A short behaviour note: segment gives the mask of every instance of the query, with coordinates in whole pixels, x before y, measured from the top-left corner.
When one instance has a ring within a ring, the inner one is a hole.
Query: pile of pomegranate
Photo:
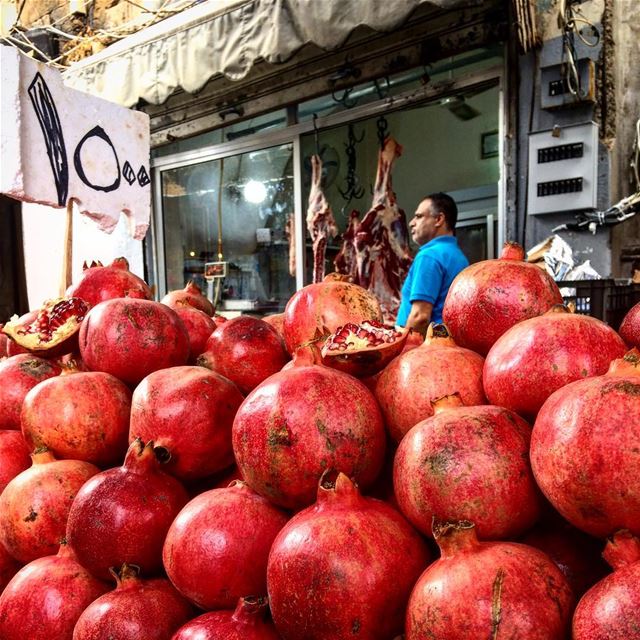
[[[569,312],[553,279],[524,260],[523,248],[508,243],[501,258],[470,265],[453,282],[444,307],[444,324],[430,326],[427,337],[383,324],[377,298],[356,285],[330,278],[297,291],[278,316],[223,319],[193,282],[155,302],[149,285],[131,272],[124,257],[108,265],[92,262],[62,298],[55,298],[21,317],[2,318],[0,349],[0,640],[445,640],[519,638],[526,640],[640,639],[640,351],[640,306],[631,310],[618,332],[599,320]]]

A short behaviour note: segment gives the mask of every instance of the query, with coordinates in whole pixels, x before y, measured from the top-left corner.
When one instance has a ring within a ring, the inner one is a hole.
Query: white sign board
[[[0,192],[17,200],[64,207],[70,199],[76,201],[81,212],[95,220],[104,231],[111,232],[116,227],[122,212],[127,216],[131,235],[137,239],[143,238],[148,228],[150,212],[149,116],[66,87],[59,72],[32,60],[11,47],[0,46]]]

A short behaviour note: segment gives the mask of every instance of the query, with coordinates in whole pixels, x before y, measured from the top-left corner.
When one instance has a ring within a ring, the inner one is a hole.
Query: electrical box
[[[580,84],[580,95],[575,95],[570,92],[565,73],[565,63],[541,67],[541,108],[549,110],[565,107],[576,106],[586,103],[593,103],[595,99],[595,64],[592,59],[582,58],[576,61],[576,69]]]
[[[597,204],[598,129],[596,123],[590,123],[566,126],[529,134],[528,213],[534,215],[547,213],[595,209]]]

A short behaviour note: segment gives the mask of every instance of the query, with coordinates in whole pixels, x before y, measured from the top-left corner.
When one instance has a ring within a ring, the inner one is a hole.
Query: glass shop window
[[[214,300],[217,287],[204,279],[204,264],[221,260],[227,263],[227,274],[219,291],[218,310],[247,312],[262,314],[280,312],[295,289],[295,272],[287,228],[294,212],[293,181],[293,145],[289,143],[219,159],[162,171],[162,200],[167,284],[168,290],[182,288],[188,280],[193,280]]]
[[[499,89],[497,85],[472,87],[459,94],[386,114],[384,118],[374,117],[309,134],[302,137],[303,171],[303,210],[308,211],[311,186],[311,155],[318,154],[322,162],[322,189],[332,211],[339,232],[335,237],[329,236],[326,248],[325,272],[334,271],[334,261],[342,246],[342,236],[349,224],[351,211],[357,210],[360,221],[372,207],[378,167],[381,131],[399,142],[402,151],[390,170],[390,184],[398,205],[405,213],[408,224],[421,198],[431,192],[443,191],[451,194],[458,204],[459,214],[457,233],[461,245],[471,261],[493,257],[493,250],[487,243],[496,233],[498,203],[497,188],[500,172],[498,148],[499,110]],[[311,282],[313,262],[311,238],[307,232],[306,251],[306,281]]]

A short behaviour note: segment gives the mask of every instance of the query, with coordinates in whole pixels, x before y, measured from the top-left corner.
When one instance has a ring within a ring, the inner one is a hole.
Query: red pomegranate
[[[227,609],[234,607],[242,593],[250,593],[259,596],[266,595],[266,574],[267,558],[273,541],[288,519],[287,515],[256,494],[244,482],[238,481],[227,488],[211,490],[199,495],[186,505],[176,518],[168,532],[163,551],[164,567],[169,578],[181,594],[204,610]]]
[[[61,356],[77,349],[79,328],[89,309],[89,305],[83,300],[76,297],[47,300],[37,312],[31,312],[20,318],[14,317],[1,330],[22,348],[33,354],[48,358]]]
[[[385,446],[385,430],[379,408],[371,392],[358,380],[347,374],[314,363],[319,356],[317,349],[310,347],[297,353],[292,366],[268,378],[248,395],[236,414],[233,425],[233,449],[238,467],[249,486],[275,504],[289,509],[299,509],[312,503],[317,492],[317,483],[325,469],[340,469],[366,488],[373,483],[383,465]]]
[[[268,604],[266,598],[246,597],[239,600],[235,610],[216,611],[201,615],[188,622],[177,631],[171,640],[202,640],[209,638],[220,640],[280,640],[280,636],[268,616]]]
[[[21,429],[20,417],[23,401],[29,390],[42,381],[60,374],[61,368],[56,364],[42,358],[27,354],[20,354],[0,362],[0,429]]]
[[[0,494],[11,480],[20,473],[28,469],[31,464],[30,451],[20,431],[10,430],[0,430]]]
[[[92,307],[103,301],[116,298],[125,297],[152,300],[153,296],[151,289],[144,281],[129,270],[129,264],[124,256],[113,260],[110,265],[105,266],[99,261],[93,261],[90,265],[84,264],[82,275],[78,282],[72,284],[66,291],[66,297],[74,296],[82,298]]]
[[[433,518],[474,521],[478,536],[483,539],[507,539],[523,533],[535,523],[540,514],[540,496],[529,465],[528,456],[531,428],[524,420],[509,410],[494,406],[464,407],[458,394],[434,402],[434,415],[414,426],[400,442],[394,461],[394,487],[396,499],[402,513],[424,534],[431,535]]]
[[[534,475],[540,488],[558,512],[573,525],[594,536],[607,537],[623,527],[640,536],[640,460],[638,456],[638,443],[640,439],[640,423],[635,418],[640,412],[640,353],[634,350],[621,359],[613,362],[608,374],[574,382],[553,393],[540,409],[532,433],[530,456]]]
[[[301,346],[311,341],[321,339],[334,332],[340,327],[350,322],[359,323],[364,320],[383,321],[382,312],[378,301],[372,293],[357,285],[341,281],[328,280],[320,283],[307,285],[292,296],[286,306],[284,314],[283,331],[287,350],[292,354]]]
[[[442,556],[426,569],[415,585],[408,604],[405,630],[406,640],[460,640],[464,638],[520,638],[528,640],[565,640],[573,604],[573,594],[564,576],[548,556],[537,549],[522,544],[506,542],[478,542],[472,523],[462,522],[434,523],[433,533]]]
[[[115,589],[94,600],[84,611],[77,621],[73,634],[73,640],[169,640],[174,632],[193,615],[192,609],[188,602],[179,595],[168,580],[160,578],[152,579],[142,579],[138,577],[137,569],[125,564],[116,576],[117,585]]]
[[[486,403],[482,382],[483,358],[475,352],[457,346],[443,325],[432,325],[423,344],[398,356],[384,369],[376,384],[375,395],[381,407],[386,425],[393,439],[398,443],[407,431],[419,422],[433,415],[432,401],[444,396],[459,393],[464,405],[478,405]]]
[[[99,473],[79,491],[69,513],[66,538],[82,565],[97,577],[108,579],[110,567],[118,567],[125,563],[135,564],[147,575],[152,575],[162,567],[162,546],[167,532],[175,517],[188,500],[187,492],[176,479],[162,472],[151,441],[145,446],[138,438],[129,448],[123,466]]]
[[[426,545],[399,513],[382,501],[363,497],[345,474],[326,473],[320,483],[316,503],[293,517],[275,539],[268,559],[267,580],[270,605],[276,627],[285,640],[325,640],[329,638],[348,638],[357,636],[371,640],[388,640],[401,632],[406,603],[412,586],[429,561],[429,553]]]
[[[11,357],[24,354],[29,355],[33,355],[26,349],[17,344],[14,340],[8,339],[7,346],[7,356]],[[35,314],[30,317],[35,318]]]
[[[46,447],[58,458],[81,460],[103,467],[113,466],[121,460],[126,452],[131,402],[131,393],[125,384],[110,374],[99,372],[79,372],[54,377],[39,384],[28,393],[23,404],[21,418],[23,435],[31,449]]]
[[[640,580],[640,541],[627,530],[620,530],[607,542],[603,555],[614,570],[612,574],[605,577],[588,591],[580,600],[574,613],[572,625],[572,640],[629,640],[637,637],[640,626],[640,591],[638,587]]]
[[[496,341],[486,358],[483,374],[484,388],[490,403],[511,409],[526,418],[533,419],[544,402],[554,391],[573,381],[605,373],[613,360],[624,355],[626,348],[624,342],[613,329],[600,320],[584,315],[569,313],[566,307],[558,306],[541,316],[523,321],[510,329]]]
[[[206,347],[207,341],[216,328],[216,324],[212,318],[204,312],[194,307],[187,305],[177,305],[174,310],[182,321],[187,331],[189,337],[190,351],[190,362],[195,363],[197,357],[205,351]]]
[[[459,345],[485,355],[497,339],[516,323],[543,314],[555,304],[561,304],[563,300],[557,285],[547,272],[535,265],[524,262],[524,249],[516,243],[508,242],[504,246],[501,258],[478,262],[466,267],[452,282],[443,309],[443,320]]]
[[[81,327],[79,341],[82,359],[91,370],[109,373],[129,384],[137,384],[148,374],[159,369],[186,364],[189,356],[189,337],[183,323],[174,311],[162,304],[147,300],[120,298],[100,303],[90,311]]]
[[[236,386],[226,378],[199,366],[171,367],[157,371],[144,378],[134,391],[131,412],[129,435],[130,442],[139,437],[144,443],[153,439],[155,446],[165,448],[171,457],[163,470],[183,480],[191,480],[205,477],[228,468],[234,462],[231,438],[231,430],[235,414],[244,398]]]
[[[541,522],[522,538],[521,542],[537,548],[544,552],[555,562],[567,579],[575,595],[579,598],[592,586],[607,574],[607,567],[601,556],[601,541],[585,534],[572,526],[558,516]]]
[[[9,482],[0,496],[0,541],[11,555],[22,563],[26,563],[41,557],[57,553],[60,543],[64,536],[67,519],[74,498],[85,482],[99,471],[97,467],[87,462],[68,460],[56,460],[51,452],[41,451],[32,455],[33,463],[31,467],[19,474]]]
[[[619,329],[619,333],[629,347],[640,347],[640,303],[636,303],[627,313],[623,319]]]
[[[240,316],[224,323],[215,330],[208,339],[203,357],[198,359],[198,363],[204,365],[235,383],[243,393],[247,394],[269,376],[281,370],[289,359],[281,339],[276,330],[263,320],[249,316]]]
[[[175,310],[187,306],[203,311],[208,316],[213,316],[215,312],[215,308],[212,302],[204,295],[199,287],[193,281],[189,281],[186,285],[184,289],[171,291],[164,296],[160,302]]]
[[[78,563],[72,551],[65,545],[61,545],[57,555],[46,556],[33,561],[19,571],[0,596],[0,638],[7,640],[17,640],[21,638],[32,640],[72,640],[74,627],[81,614],[90,603],[108,591],[109,586],[93,577]]]

